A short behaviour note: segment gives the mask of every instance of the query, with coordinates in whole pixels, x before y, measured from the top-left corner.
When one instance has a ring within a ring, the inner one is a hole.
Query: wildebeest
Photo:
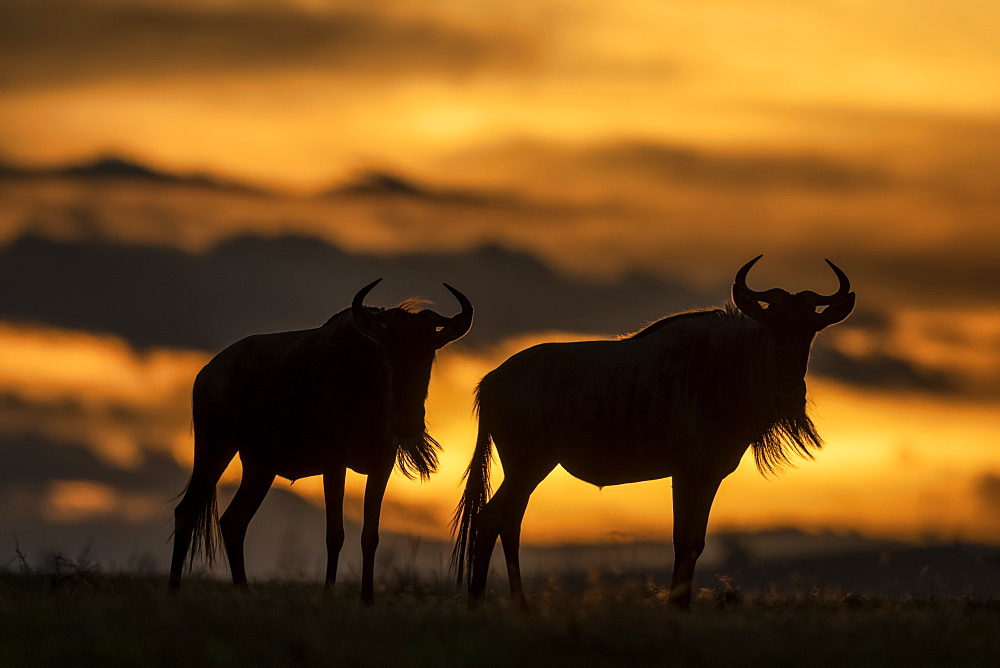
[[[694,565],[703,550],[709,512],[721,480],[734,471],[749,446],[762,473],[777,470],[794,452],[807,456],[822,443],[807,414],[805,376],[811,342],[818,331],[849,316],[856,300],[845,273],[827,260],[839,280],[839,290],[828,297],[809,291],[792,294],[777,288],[760,293],[747,288],[746,276],[760,255],[739,269],[731,292],[735,308],[701,310],[669,316],[619,340],[540,344],[518,353],[483,378],[476,392],[479,428],[474,454],[466,472],[466,486],[452,523],[457,540],[451,560],[460,585],[467,570],[471,605],[484,595],[492,550],[499,534],[505,556],[512,599],[525,605],[518,557],[521,525],[530,494],[557,464],[584,481],[603,486],[672,477],[674,521],[673,538],[675,559],[669,601],[680,609],[690,609]],[[494,444],[504,471],[504,480],[490,500],[489,476]]]
[[[362,301],[381,279],[362,288],[348,307],[316,329],[250,336],[223,350],[198,373],[193,390],[194,464],[191,478],[176,511],[170,587],[178,588],[191,539],[211,564],[220,537],[224,545],[235,586],[246,588],[243,545],[247,528],[277,475],[293,480],[322,474],[326,504],[328,557],[325,588],[331,591],[335,582],[339,553],[344,541],[343,502],[346,468],[367,475],[361,539],[363,558],[361,599],[369,603],[373,600],[373,570],[382,497],[395,462],[406,476],[426,478],[437,469],[436,442],[425,432],[424,407],[435,350],[463,336],[471,327],[474,307],[461,292],[445,284],[461,305],[461,312],[449,319],[429,310],[417,310],[420,300],[410,300],[390,309],[366,307]],[[218,519],[215,490],[223,471],[238,452],[243,470],[241,484],[224,514]]]

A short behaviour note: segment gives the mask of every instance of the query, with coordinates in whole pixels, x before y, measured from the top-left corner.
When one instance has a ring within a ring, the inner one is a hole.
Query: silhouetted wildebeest
[[[191,539],[211,563],[221,533],[235,585],[245,589],[244,540],[248,525],[277,475],[293,480],[322,474],[326,501],[328,561],[325,588],[334,587],[340,548],[344,542],[343,501],[346,468],[367,475],[361,536],[363,559],[361,599],[373,601],[373,570],[381,503],[395,462],[406,476],[426,478],[437,469],[436,443],[425,431],[424,406],[435,351],[465,334],[471,327],[474,307],[462,293],[445,284],[461,305],[461,312],[450,319],[429,310],[416,310],[419,300],[411,300],[391,309],[365,307],[362,301],[380,279],[359,290],[350,307],[334,315],[321,328],[251,336],[228,347],[207,364],[196,377],[193,392],[194,466],[190,481],[175,512],[175,536],[169,585],[178,588]],[[243,469],[242,484],[219,521],[215,486],[238,451]]]
[[[732,290],[733,307],[674,314],[620,340],[540,344],[516,354],[483,378],[477,390],[479,430],[474,453],[466,473],[467,483],[452,524],[457,537],[452,559],[460,585],[467,569],[471,604],[484,595],[491,556],[498,534],[504,550],[512,599],[524,605],[518,554],[522,519],[531,493],[558,463],[575,477],[602,486],[673,477],[675,559],[669,601],[677,607],[689,610],[694,567],[703,549],[710,508],[722,479],[734,471],[748,447],[752,448],[758,468],[767,473],[787,463],[790,451],[807,456],[822,443],[807,415],[805,376],[811,342],[818,331],[849,316],[856,299],[843,272],[827,260],[840,281],[838,292],[827,297],[808,291],[792,294],[778,288],[759,293],[746,287],[746,275],[760,256],[739,269]],[[489,468],[494,444],[504,469],[504,480],[490,501]]]

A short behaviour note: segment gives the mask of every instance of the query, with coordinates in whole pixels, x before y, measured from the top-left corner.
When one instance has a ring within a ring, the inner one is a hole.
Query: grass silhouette
[[[163,576],[101,573],[98,569],[69,569],[56,576],[23,570],[0,573],[0,644],[5,665],[355,665],[535,665],[572,662],[577,665],[604,665],[610,663],[705,665],[988,665],[1000,654],[1000,601],[968,598],[930,599],[866,597],[834,590],[747,592],[727,577],[696,594],[693,615],[668,608],[664,588],[638,578],[617,586],[564,587],[554,578],[544,582],[530,612],[519,612],[507,601],[506,592],[493,592],[478,611],[467,611],[465,598],[447,579],[421,580],[402,570],[380,581],[378,605],[365,609],[357,600],[358,582],[347,580],[334,597],[323,597],[317,584],[274,580],[255,583],[250,594],[235,593],[228,582],[193,578],[181,595],[169,595]]]

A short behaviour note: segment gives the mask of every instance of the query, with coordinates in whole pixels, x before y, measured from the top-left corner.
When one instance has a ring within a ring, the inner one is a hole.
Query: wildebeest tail
[[[213,485],[209,494],[206,498],[197,500],[198,504],[195,515],[189,561],[189,568],[193,564],[196,554],[201,556],[209,567],[214,566],[218,548],[222,541],[222,537],[219,522],[219,516],[216,489]],[[187,496],[191,485],[190,481],[183,495]]]
[[[465,473],[466,484],[464,493],[455,511],[451,524],[452,532],[456,539],[451,558],[451,567],[456,573],[456,581],[460,587],[465,579],[471,579],[477,531],[475,526],[477,517],[485,505],[491,493],[489,478],[492,455],[492,438],[480,414],[477,440],[473,456]],[[480,387],[476,390],[476,412],[479,412]]]

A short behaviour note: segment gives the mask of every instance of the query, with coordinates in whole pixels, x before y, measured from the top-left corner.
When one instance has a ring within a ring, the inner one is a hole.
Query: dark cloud
[[[268,195],[267,191],[245,183],[204,173],[177,174],[150,167],[141,163],[112,155],[108,155],[79,163],[62,166],[46,167],[28,167],[0,162],[0,179],[22,183],[26,181],[64,178],[83,183],[107,181],[156,184],[170,186],[183,186],[220,192],[230,192],[260,195]]]
[[[83,480],[106,485],[128,492],[148,492],[161,495],[167,501],[181,491],[188,475],[178,465],[173,458],[163,453],[147,452],[139,465],[134,468],[123,468],[112,465],[96,456],[88,449],[75,444],[58,443],[41,437],[28,435],[19,437],[0,436],[0,449],[5,465],[0,468],[0,488],[5,489],[17,484],[36,490],[42,490],[47,483],[56,480]]]
[[[847,355],[836,349],[819,343],[814,349],[810,361],[810,372],[862,387],[896,390],[913,390],[941,394],[960,394],[964,391],[959,378],[939,370],[925,369],[903,358],[881,353],[875,353],[858,356]]]
[[[440,284],[447,281],[467,294],[477,306],[476,325],[462,344],[474,347],[495,344],[510,336],[556,330],[611,336],[631,331],[674,311],[722,304],[729,298],[725,288],[701,292],[669,280],[634,274],[609,283],[594,284],[555,273],[549,266],[531,256],[491,247],[455,254],[420,253],[387,257],[347,253],[316,239],[300,237],[242,237],[230,240],[205,253],[193,254],[171,249],[90,242],[62,243],[26,236],[0,250],[0,285],[13,286],[0,301],[0,319],[115,334],[140,347],[157,346],[215,351],[251,333],[314,327],[348,304],[358,288],[378,277],[385,278],[369,302],[386,306],[419,294],[439,301],[433,308],[447,315],[458,307]],[[836,339],[820,336],[813,351],[810,373],[864,387],[955,395],[996,390],[972,387],[956,373],[920,367],[902,356],[881,350],[860,356],[846,354],[836,347]],[[868,305],[842,327],[860,329],[881,341],[892,333],[885,315]]]
[[[854,250],[855,262],[863,264],[865,276],[884,296],[898,303],[934,303],[941,306],[961,308],[985,302],[996,305],[999,295],[996,286],[1000,284],[1000,265],[997,261],[995,240],[988,238],[978,239],[970,238],[958,242],[944,241],[928,254],[908,254],[866,253],[863,248]]]
[[[476,207],[520,207],[528,204],[507,193],[497,193],[465,188],[436,188],[388,171],[373,170],[361,173],[348,182],[334,187],[322,193],[320,197],[335,198],[390,199],[394,198],[418,201],[432,205]]]
[[[648,177],[683,183],[697,183],[732,190],[775,187],[838,192],[880,189],[891,184],[892,180],[889,174],[872,166],[863,166],[816,155],[789,155],[711,152],[648,142],[630,142],[601,147],[585,152],[584,160],[603,170],[634,170]]]
[[[416,294],[439,300],[435,308],[448,315],[458,307],[440,284],[447,281],[467,294],[477,306],[476,323],[466,345],[490,344],[515,334],[548,330],[587,331],[612,334],[635,330],[645,322],[677,310],[723,302],[727,295],[704,296],[680,285],[644,276],[630,276],[609,284],[588,284],[558,275],[545,264],[529,256],[492,247],[461,254],[420,254],[385,257],[348,254],[316,239],[296,237],[234,239],[200,255],[170,249],[89,242],[61,243],[27,236],[0,250],[0,285],[19,286],[0,300],[0,318],[120,335],[134,344],[216,350],[250,333],[314,327],[349,304],[356,290],[376,277],[385,279],[370,299],[373,304],[390,305]]]
[[[286,3],[247,3],[215,8],[151,3],[118,3],[89,0],[68,0],[50,8],[30,0],[7,0],[0,5],[0,87],[44,86],[93,80],[169,77],[199,77],[207,74],[295,69],[342,74],[389,76],[422,72],[458,75],[486,67],[519,67],[530,59],[531,47],[498,27],[480,33],[427,19],[402,19],[379,14],[377,2],[365,9],[358,3],[337,11],[309,12]]]
[[[277,194],[236,194],[247,187],[210,176],[186,177],[124,161],[111,159],[47,171],[51,178],[25,178],[25,170],[0,170],[0,187],[8,212],[1,232],[12,238],[28,230],[51,237],[105,239],[199,249],[235,235],[282,231],[313,236],[337,243],[342,239],[359,240],[383,254],[462,249],[493,243],[524,250],[548,263],[582,275],[609,275],[637,267],[646,273],[679,278],[685,273],[706,278],[705,265],[719,264],[717,290],[723,295],[728,288],[726,274],[760,251],[768,254],[752,277],[766,288],[772,275],[783,286],[789,276],[815,276],[806,287],[820,290],[833,277],[819,259],[831,257],[850,275],[859,294],[859,309],[871,305],[870,313],[901,307],[957,307],[997,305],[1000,270],[993,250],[1000,239],[995,224],[979,229],[979,219],[959,219],[956,229],[934,234],[931,246],[926,229],[915,223],[912,238],[902,226],[895,241],[893,213],[873,212],[871,223],[815,220],[813,213],[805,218],[771,220],[771,211],[781,212],[780,202],[758,192],[734,203],[726,199],[735,189],[719,185],[692,193],[670,190],[662,177],[651,182],[637,166],[629,179],[610,167],[598,174],[599,164],[580,183],[593,185],[595,200],[574,201],[573,188],[534,190],[523,184],[480,188],[430,181],[390,171],[369,171],[315,198],[297,199]],[[569,154],[524,151],[558,175],[578,169]],[[714,153],[658,145],[653,153],[676,151],[703,165],[729,160]],[[651,190],[669,209],[660,212],[648,197]],[[645,196],[629,191],[645,178]],[[831,169],[850,173],[850,164],[831,163]],[[858,230],[871,228],[875,241],[859,237]],[[780,165],[782,156],[760,157]],[[669,211],[675,194],[680,208]],[[616,192],[613,202],[600,194]]]
[[[872,307],[862,305],[855,308],[850,315],[850,319],[838,325],[838,329],[850,329],[861,330],[877,334],[887,334],[892,328],[892,320],[885,312],[873,309]]]

